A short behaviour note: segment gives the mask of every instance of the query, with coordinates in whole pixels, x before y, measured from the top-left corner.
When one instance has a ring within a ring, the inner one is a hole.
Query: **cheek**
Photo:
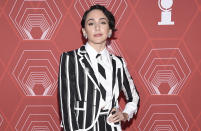
[[[106,36],[109,32],[109,29],[108,28],[104,28],[106,29],[103,29],[103,32]]]
[[[94,32],[95,31],[91,28],[88,28],[86,31],[87,35],[89,35],[89,36],[93,34]]]
[[[103,26],[102,28],[104,32],[108,33],[109,31],[109,27],[107,26]]]

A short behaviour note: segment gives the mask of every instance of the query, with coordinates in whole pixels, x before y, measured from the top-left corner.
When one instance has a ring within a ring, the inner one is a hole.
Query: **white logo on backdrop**
[[[171,19],[172,11],[171,13],[172,8],[171,8],[173,4],[173,0],[158,0],[158,5],[161,10],[161,21],[157,23],[159,24],[157,25],[174,25],[174,21],[171,21]]]

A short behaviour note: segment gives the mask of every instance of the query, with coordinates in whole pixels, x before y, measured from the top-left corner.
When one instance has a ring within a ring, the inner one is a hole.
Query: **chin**
[[[95,44],[100,44],[104,43],[104,41],[94,41]]]
[[[101,44],[105,42],[107,40],[93,40],[95,41],[91,41],[96,44]]]

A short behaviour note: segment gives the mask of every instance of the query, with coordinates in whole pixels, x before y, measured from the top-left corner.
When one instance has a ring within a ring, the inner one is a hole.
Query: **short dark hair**
[[[95,9],[101,10],[107,18],[109,21],[109,28],[113,30],[111,31],[116,31],[115,26],[115,19],[112,13],[105,8],[104,6],[97,4],[92,6],[91,5],[90,9],[86,10],[82,18],[81,23],[82,28],[85,28],[85,23],[87,15],[89,12]]]

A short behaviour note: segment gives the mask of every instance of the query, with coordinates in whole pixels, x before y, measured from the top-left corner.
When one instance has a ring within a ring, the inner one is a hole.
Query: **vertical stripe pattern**
[[[58,78],[58,90],[59,102],[61,118],[61,122],[65,131],[74,131],[80,129],[88,131],[121,131],[121,128],[115,128],[107,124],[106,120],[108,115],[104,115],[100,114],[100,103],[101,97],[105,99],[106,91],[101,83],[99,83],[91,66],[87,57],[88,57],[84,46],[82,47],[76,50],[63,53],[60,58],[60,62]],[[127,102],[134,102],[138,103],[139,97],[136,92],[132,79],[127,69],[124,61],[121,57],[111,56],[113,62],[113,73],[112,77],[113,83],[112,81],[113,92],[112,107],[117,104],[114,103],[118,101],[118,94],[122,89],[126,97]],[[100,68],[99,72],[103,73],[101,75],[105,80],[106,76],[104,72],[104,68]],[[115,64],[114,63],[119,63]]]

